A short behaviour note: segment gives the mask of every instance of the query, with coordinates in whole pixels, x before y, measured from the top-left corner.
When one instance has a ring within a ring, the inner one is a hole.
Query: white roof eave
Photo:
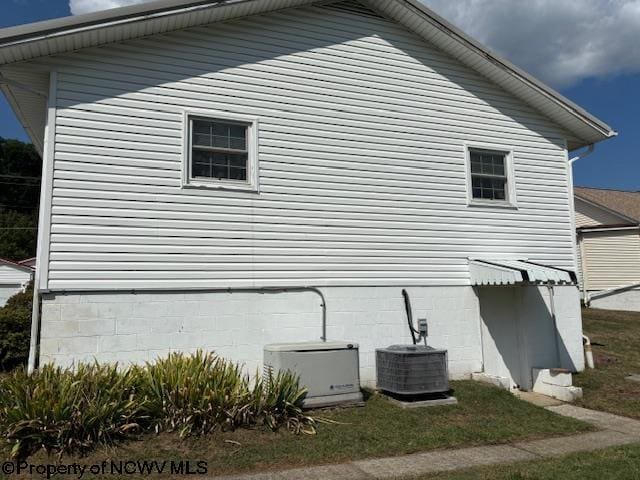
[[[20,26],[0,30],[0,66],[13,63],[141,37],[283,9],[327,2],[303,0],[158,0],[153,2]],[[546,85],[486,48],[433,12],[417,0],[362,0],[366,4],[411,30],[533,107],[575,136],[569,140],[569,150],[577,149],[615,136],[616,131]]]

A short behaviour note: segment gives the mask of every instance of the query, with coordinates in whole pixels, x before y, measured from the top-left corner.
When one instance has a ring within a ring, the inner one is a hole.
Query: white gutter
[[[595,149],[595,144],[592,144],[588,146],[586,151],[574,157],[569,160],[569,164],[572,165],[577,161],[585,158],[593,153]]]
[[[628,226],[621,226],[609,227],[605,226],[587,227],[580,228],[580,232],[586,233],[599,232],[617,231],[636,230],[640,229],[640,225],[632,225]]]
[[[62,27],[58,30],[43,33],[39,35],[35,34],[13,41],[0,44],[0,48],[14,47],[40,41],[54,39],[64,36],[87,32],[100,29],[149,20],[158,19],[173,15],[195,13],[207,9],[236,4],[249,2],[254,0],[222,0],[217,2],[203,2],[183,7],[177,5],[173,8],[168,7],[166,10],[144,13],[144,10],[137,14],[125,15],[121,18],[117,18],[112,20],[107,19],[110,13],[108,10],[104,12],[104,20],[93,22],[86,25],[82,25],[66,27]],[[142,8],[137,6],[121,8],[123,10]],[[102,12],[95,14],[101,16]]]

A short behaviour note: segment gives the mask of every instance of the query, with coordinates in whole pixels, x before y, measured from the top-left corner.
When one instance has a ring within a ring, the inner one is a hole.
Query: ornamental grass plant
[[[63,368],[46,365],[31,375],[21,368],[0,379],[0,428],[14,458],[25,458],[40,450],[61,455],[87,452],[97,445],[111,445],[144,433],[169,431],[178,432],[181,437],[212,434],[219,429],[225,431],[246,428],[286,429],[296,434],[315,434],[315,419],[304,414],[302,405],[306,392],[295,375],[287,372],[251,379],[243,373],[241,366],[210,353],[199,351],[192,355],[176,353],[141,366],[122,367],[95,363],[78,365],[73,368]]]

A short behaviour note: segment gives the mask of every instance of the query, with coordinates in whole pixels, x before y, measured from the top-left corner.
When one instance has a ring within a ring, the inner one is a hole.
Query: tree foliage
[[[0,308],[0,369],[6,371],[26,364],[30,343],[30,338],[33,292],[33,285],[31,284],[25,292],[21,292],[11,297],[3,308]]]
[[[40,192],[41,160],[33,145],[16,140],[0,138],[0,256],[14,260],[21,260],[35,255],[36,249],[38,209]]]

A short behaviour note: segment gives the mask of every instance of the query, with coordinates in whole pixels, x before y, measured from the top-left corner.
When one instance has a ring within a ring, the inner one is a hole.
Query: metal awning
[[[472,285],[538,285],[542,284],[571,285],[577,284],[577,278],[575,272],[522,260],[495,260],[473,259],[468,261]]]

